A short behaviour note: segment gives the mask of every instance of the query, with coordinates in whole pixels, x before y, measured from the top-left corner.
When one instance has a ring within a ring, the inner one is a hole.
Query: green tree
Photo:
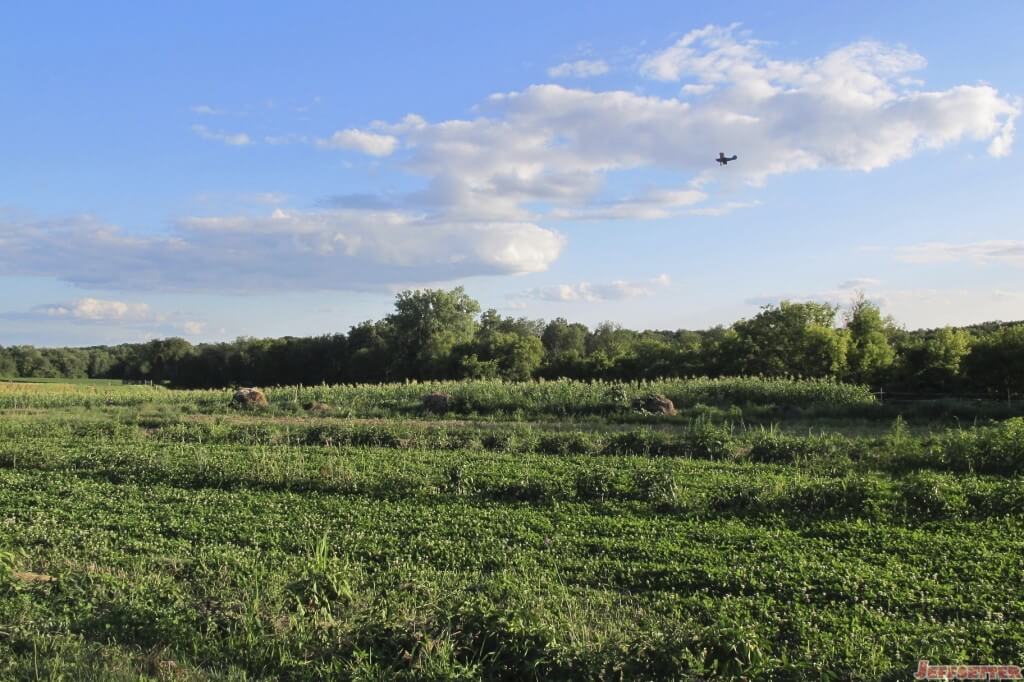
[[[542,331],[541,339],[545,352],[540,374],[548,378],[565,377],[582,378],[586,372],[584,361],[589,330],[583,323],[570,323],[563,318],[556,318],[547,324]]]
[[[630,351],[637,334],[636,332],[622,328],[619,324],[610,321],[606,321],[599,324],[589,336],[586,341],[587,355],[602,354],[611,359],[624,355]]]
[[[15,363],[17,375],[22,377],[41,378],[58,377],[58,372],[51,364],[46,356],[38,349],[32,346],[14,346],[9,351]]]
[[[683,331],[674,332],[651,330],[646,330],[639,333],[634,333],[620,349],[620,354],[615,357],[612,368],[602,375],[608,378],[622,380],[651,379],[699,374],[703,368],[698,365],[700,358],[700,336],[691,332]]]
[[[900,352],[900,375],[908,389],[950,392],[959,387],[962,362],[970,352],[972,341],[970,333],[962,329],[947,327],[929,332],[926,336],[909,336]]]
[[[507,333],[500,333],[493,341],[490,350],[490,355],[498,364],[500,376],[505,379],[516,381],[525,381],[531,379],[534,373],[541,364],[543,357],[543,346],[541,341],[538,337]]]
[[[496,360],[482,360],[470,345],[459,346],[455,353],[456,376],[461,379],[496,379],[500,377],[500,369]]]
[[[540,337],[543,327],[543,322],[524,318],[503,318],[494,309],[483,312],[474,342],[458,347],[460,375],[466,378],[500,378],[519,381],[530,380],[540,365],[544,355],[544,348]]]
[[[43,352],[50,364],[55,370],[57,376],[68,378],[83,378],[87,376],[88,355],[80,349],[66,348],[58,348],[56,349],[45,349]]]
[[[116,363],[115,357],[106,349],[101,347],[99,348],[89,348],[88,353],[87,373],[89,377],[96,378],[100,378],[109,377]]]
[[[570,323],[564,318],[559,317],[549,322],[544,328],[541,337],[548,359],[562,359],[568,357],[580,358],[586,354],[586,342],[589,331],[585,324],[577,323]]]
[[[926,369],[934,370],[952,379],[960,373],[961,364],[970,351],[972,340],[970,333],[964,330],[947,327],[940,330],[925,342]]]
[[[723,339],[730,364],[740,373],[770,375],[798,375],[808,377],[837,376],[845,370],[848,340],[845,332],[834,327],[836,307],[823,303],[797,303],[783,301],[777,306],[766,306],[753,318],[735,323],[732,327],[736,334]]]
[[[177,382],[185,359],[193,354],[192,345],[185,339],[176,337],[149,341],[144,347],[142,351],[150,368],[150,378],[155,381],[167,381],[173,384]]]
[[[384,322],[365,321],[351,328],[348,335],[348,361],[345,373],[346,380],[357,383],[375,383],[387,381],[390,377],[391,356],[388,339],[388,331]]]
[[[896,352],[890,340],[890,331],[893,326],[891,321],[883,318],[878,307],[860,294],[854,301],[844,317],[849,340],[849,347],[847,355],[847,378],[856,382],[877,384],[883,381],[896,360]]]
[[[586,343],[587,354],[586,363],[588,375],[592,378],[614,378],[617,372],[617,366],[625,361],[627,357],[633,354],[633,348],[638,335],[635,331],[624,329],[617,323],[606,321],[598,325],[588,337]]]
[[[480,311],[480,305],[465,293],[461,286],[450,291],[428,289],[402,292],[396,297],[395,312],[386,318],[390,349],[393,354],[393,373],[396,378],[432,379],[449,377],[453,369],[453,349],[458,345],[472,342],[476,327],[476,316]]]
[[[0,348],[0,377],[13,377],[17,372],[17,366],[14,358],[10,352],[1,347]]]
[[[1016,394],[1024,393],[1024,323],[1010,326],[1006,326],[984,336],[975,343],[964,363],[965,372],[973,384],[981,390],[1009,398]]]

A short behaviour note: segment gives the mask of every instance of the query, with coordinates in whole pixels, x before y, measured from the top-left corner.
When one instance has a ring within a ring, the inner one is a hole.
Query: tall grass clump
[[[986,426],[967,430],[951,429],[939,435],[930,449],[930,454],[942,470],[989,474],[1016,475],[1024,472],[1024,418],[1014,418],[993,426]]]
[[[748,457],[751,461],[765,463],[796,464],[813,462],[831,464],[843,464],[849,462],[853,442],[849,439],[837,434],[800,436],[782,432],[773,428],[762,428],[754,433],[749,442]]]

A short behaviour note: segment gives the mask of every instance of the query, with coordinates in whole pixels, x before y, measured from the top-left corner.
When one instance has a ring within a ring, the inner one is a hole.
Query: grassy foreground
[[[0,386],[0,679],[318,680],[323,679],[632,679],[909,680],[918,662],[1019,664],[1024,657],[1024,419],[975,424],[886,422],[869,429],[841,429],[872,406],[854,387],[735,380],[658,386],[684,408],[676,418],[633,415],[622,404],[649,387],[604,384],[456,385],[463,411],[442,419],[417,412],[418,397],[437,386],[283,388],[272,390],[269,410],[231,413],[225,392],[175,392],[148,386]],[[805,428],[831,400],[851,409],[849,418],[834,410],[817,430]],[[313,400],[324,403],[308,414],[300,404]]]

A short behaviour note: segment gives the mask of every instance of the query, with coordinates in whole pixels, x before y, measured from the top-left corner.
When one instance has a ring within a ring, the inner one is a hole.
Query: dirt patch
[[[11,575],[16,579],[28,583],[47,583],[55,581],[57,579],[52,576],[45,574],[30,572],[15,571]]]

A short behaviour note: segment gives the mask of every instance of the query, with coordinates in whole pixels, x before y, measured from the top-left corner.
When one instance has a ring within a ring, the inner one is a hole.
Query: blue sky
[[[1024,317],[1024,165],[1013,145],[1014,120],[1024,106],[1023,6],[1020,2],[788,3],[346,3],[35,3],[2,9],[0,34],[0,344],[83,345],[179,335],[194,341],[334,332],[390,311],[395,290],[461,284],[484,305],[511,315],[599,322],[608,318],[636,328],[695,328],[735,321],[780,298],[845,302],[860,289],[909,328]],[[720,150],[740,157],[724,169],[712,162]]]

